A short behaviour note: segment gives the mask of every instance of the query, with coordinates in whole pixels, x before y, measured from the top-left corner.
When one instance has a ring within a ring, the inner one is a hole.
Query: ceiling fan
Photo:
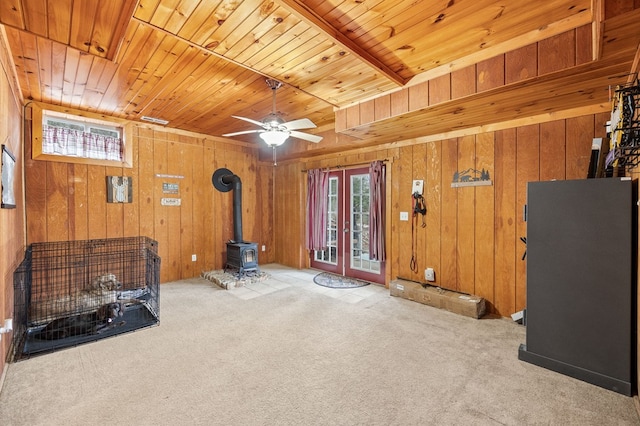
[[[321,142],[322,137],[298,131],[304,129],[315,128],[316,126],[312,121],[306,118],[286,122],[276,113],[276,90],[282,86],[281,82],[271,79],[266,79],[266,83],[272,89],[272,112],[261,121],[259,121],[240,116],[232,116],[232,117],[243,120],[261,127],[261,129],[248,130],[224,134],[222,136],[226,137],[254,133],[258,133],[260,138],[265,141],[267,145],[274,148],[283,144],[289,136],[315,143]]]

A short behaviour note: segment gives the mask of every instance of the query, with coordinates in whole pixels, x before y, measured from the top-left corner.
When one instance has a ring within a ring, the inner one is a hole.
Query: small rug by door
[[[326,272],[322,272],[314,277],[314,282],[319,285],[326,287],[333,288],[355,288],[365,286],[371,284],[365,281],[353,278],[338,275]]]

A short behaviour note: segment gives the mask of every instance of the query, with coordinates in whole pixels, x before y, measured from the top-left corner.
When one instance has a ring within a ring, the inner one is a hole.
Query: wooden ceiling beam
[[[593,18],[592,25],[592,60],[599,60],[602,54],[602,50],[604,26],[604,0],[592,0],[592,6],[591,6]]]
[[[116,57],[124,39],[127,27],[132,19],[133,15],[139,4],[139,0],[126,0],[125,5],[119,16],[106,56],[106,59],[113,61]]]
[[[592,62],[561,71],[513,83],[483,92],[433,105],[396,116],[356,126],[343,130],[341,134],[372,142],[381,143],[403,140],[485,126],[495,123],[537,116],[544,114],[556,114],[566,110],[574,110],[598,104],[608,104],[608,87],[623,83],[627,80],[628,72],[632,58],[620,62],[614,58],[606,62]]]
[[[357,57],[366,64],[376,71],[381,73],[389,79],[399,85],[404,86],[408,81],[382,62],[354,42],[330,24],[308,7],[300,0],[280,0],[278,1],[293,12],[296,16],[321,33],[325,35],[351,54]]]

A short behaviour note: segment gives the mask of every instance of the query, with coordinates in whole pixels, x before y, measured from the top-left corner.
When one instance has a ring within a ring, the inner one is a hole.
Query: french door
[[[377,283],[384,284],[384,263],[370,259],[369,207],[370,199],[370,185],[368,168],[363,168],[330,172],[329,183],[326,232],[327,236],[327,249],[311,251],[311,267],[342,275]]]

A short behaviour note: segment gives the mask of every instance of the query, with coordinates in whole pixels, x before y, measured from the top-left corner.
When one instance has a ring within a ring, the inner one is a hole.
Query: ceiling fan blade
[[[228,137],[231,136],[244,135],[242,134],[258,133],[262,131],[263,130],[259,130],[255,129],[257,130],[249,130],[236,132],[224,134],[222,136]]]
[[[299,119],[287,122],[282,124],[286,129],[290,131],[293,130],[316,128],[317,126],[310,120],[306,118],[302,118],[304,119]]]
[[[311,142],[315,143],[319,143],[323,138],[323,137],[306,133],[297,131],[290,131],[290,136],[305,140]]]
[[[232,117],[255,124],[261,127],[266,128],[263,122],[240,116],[232,116]]]

